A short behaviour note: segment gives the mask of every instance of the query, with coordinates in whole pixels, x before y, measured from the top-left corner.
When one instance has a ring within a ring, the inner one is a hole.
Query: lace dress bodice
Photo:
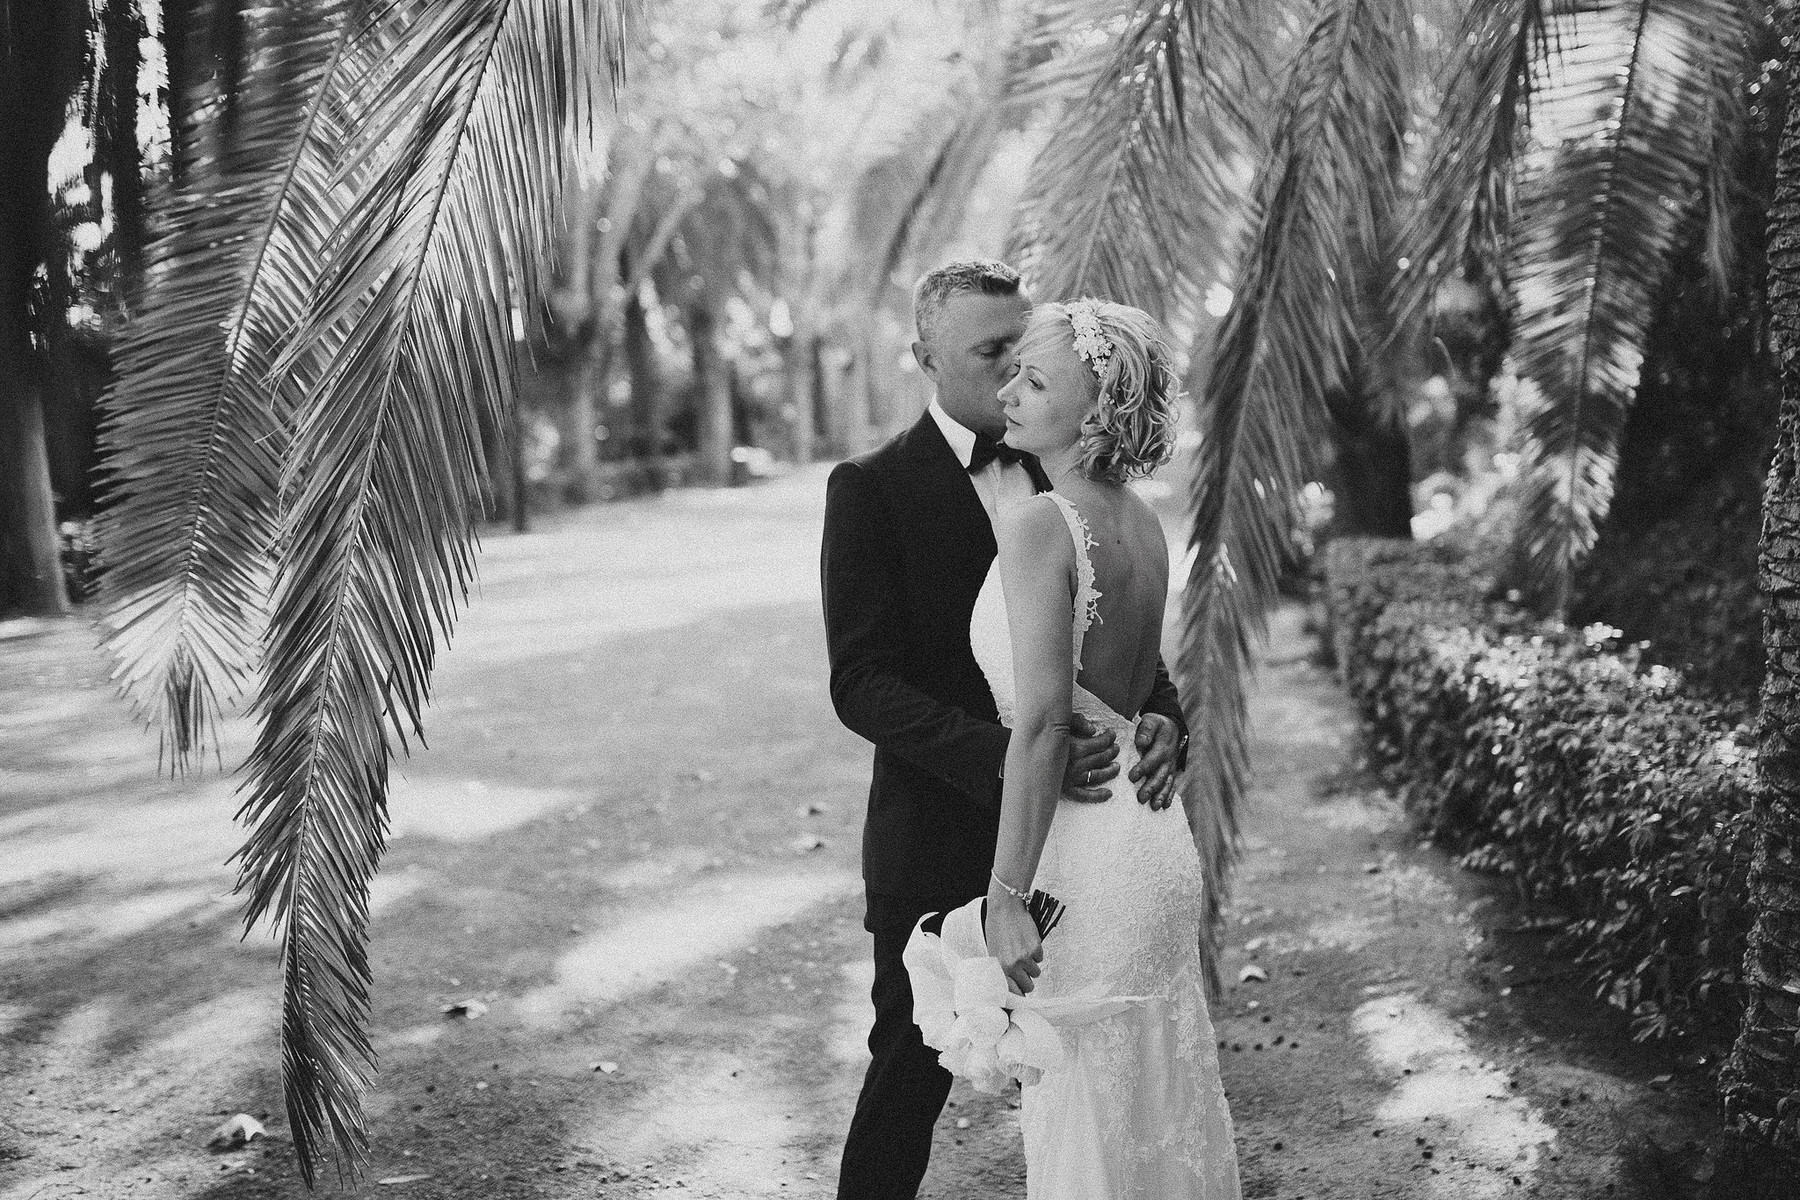
[[[972,650],[993,692],[1001,723],[1011,729],[1017,709],[1009,623],[997,559],[986,577],[972,613],[970,637]],[[1084,519],[1071,501],[1055,492],[1040,493],[1056,504],[1067,525],[1076,550],[1077,579],[1072,618],[1073,665],[1077,680],[1081,671],[1085,635],[1091,626],[1100,621],[1098,604],[1102,594],[1097,588],[1091,554],[1094,542]],[[1076,684],[1076,710],[1102,724],[1132,723]]]
[[[1201,865],[1179,803],[1157,812],[1138,802],[1128,776],[1137,759],[1134,722],[1076,684],[1074,710],[1117,735],[1120,768],[1101,804],[1060,800],[1032,886],[1048,891],[1067,905],[1065,917],[1046,941],[1038,994],[1055,998],[1097,985],[1108,995],[1151,996],[1151,1001],[1071,1034],[1070,1066],[1022,1090],[1029,1200],[1239,1200],[1234,1144],[1204,992],[1196,938],[1203,915]],[[1012,645],[997,561],[977,598],[970,626],[971,648],[993,691],[1002,723],[1011,728],[1016,708]],[[1092,537],[1077,507],[1063,495],[1044,493],[1061,510],[1075,548],[1076,576],[1071,618],[1074,671],[1079,679],[1085,634],[1099,618]]]

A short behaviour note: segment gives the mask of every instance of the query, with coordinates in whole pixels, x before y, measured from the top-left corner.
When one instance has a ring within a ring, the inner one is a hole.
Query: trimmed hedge
[[[1749,730],[1733,726],[1721,710],[1686,695],[1678,673],[1639,662],[1639,647],[1617,648],[1618,631],[1602,626],[1569,628],[1490,599],[1491,581],[1452,547],[1345,538],[1327,549],[1328,614],[1338,666],[1367,723],[1372,754],[1399,779],[1409,814],[1436,840],[1462,852],[1464,866],[1510,875],[1523,896],[1569,916],[1562,941],[1590,970],[1596,994],[1629,1013],[1639,1039],[1679,1034],[1718,1046],[1729,1042],[1741,1008],[1740,974],[1751,917],[1746,880],[1751,851]]]

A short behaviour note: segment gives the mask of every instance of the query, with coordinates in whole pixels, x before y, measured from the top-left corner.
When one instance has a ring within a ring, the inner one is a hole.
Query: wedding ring
[[[1084,773],[1084,786],[1091,786],[1093,771],[1090,769]]]

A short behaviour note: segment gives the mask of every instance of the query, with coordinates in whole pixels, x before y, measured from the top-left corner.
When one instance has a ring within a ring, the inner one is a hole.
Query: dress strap
[[[1074,664],[1078,673],[1081,668],[1084,636],[1089,627],[1100,620],[1098,602],[1102,594],[1095,586],[1095,572],[1089,551],[1096,545],[1083,516],[1073,502],[1061,494],[1051,491],[1040,494],[1049,496],[1057,505],[1063,516],[1074,545],[1077,570],[1077,591],[1074,603],[1073,638]]]

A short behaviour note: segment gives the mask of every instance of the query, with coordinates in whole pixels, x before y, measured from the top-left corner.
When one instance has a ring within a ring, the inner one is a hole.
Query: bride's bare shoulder
[[[1127,485],[1120,487],[1121,507],[1134,540],[1141,543],[1144,553],[1159,552],[1165,563],[1167,559],[1167,540],[1162,521],[1153,508],[1135,489]]]
[[[1072,560],[1073,552],[1069,532],[1057,504],[1048,493],[1042,493],[1003,509],[998,513],[994,525],[996,541],[1002,555],[1032,558],[1049,555],[1056,561]]]

